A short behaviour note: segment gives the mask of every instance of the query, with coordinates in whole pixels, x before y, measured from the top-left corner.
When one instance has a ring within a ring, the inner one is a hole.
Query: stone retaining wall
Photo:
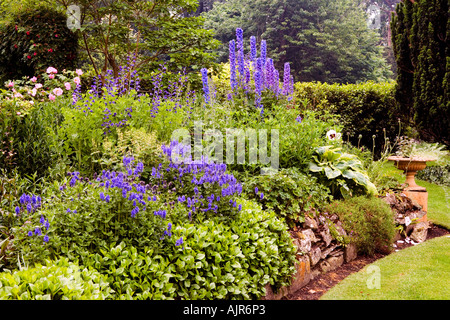
[[[291,237],[297,249],[296,273],[294,275],[290,286],[281,288],[275,293],[270,285],[266,285],[266,296],[262,298],[265,300],[278,300],[297,291],[322,273],[334,270],[343,264],[354,260],[357,256],[357,249],[354,243],[343,245],[335,239],[345,235],[346,233],[336,215],[329,215],[326,213],[319,215],[312,213],[312,216],[305,216],[305,222],[290,231]],[[413,237],[417,242],[421,242],[425,240],[429,226],[428,222],[420,220],[426,213],[419,204],[402,193],[392,193],[380,198],[390,205],[395,215],[395,222],[397,226],[401,226],[403,231],[399,231],[395,240],[408,237]]]

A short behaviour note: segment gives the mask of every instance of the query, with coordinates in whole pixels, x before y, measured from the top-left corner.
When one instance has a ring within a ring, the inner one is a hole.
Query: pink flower
[[[49,100],[54,101],[56,97],[54,96],[56,95],[50,94],[48,96]]]
[[[14,82],[10,81],[7,85],[7,87],[11,88],[12,87],[14,86]]]
[[[64,83],[66,90],[71,90],[71,84],[69,82],[66,82]]]
[[[52,79],[54,79],[55,75],[54,77],[54,74],[49,74],[49,78]]]
[[[36,87],[35,89],[34,87],[31,91],[31,95],[34,97],[36,95],[37,91]]]
[[[14,97],[17,98],[23,98],[22,94],[18,92],[14,94]]]
[[[43,87],[44,86],[40,83],[36,83],[35,86],[36,89],[39,89]]]
[[[53,91],[53,93],[57,96],[59,96],[63,94],[63,90],[62,89],[58,87],[59,88],[55,88]]]
[[[76,69],[76,71],[75,71],[78,76],[81,76],[83,73],[84,72],[80,69]]]
[[[36,82],[37,80],[37,78],[35,76],[31,78],[30,81],[32,82]]]
[[[46,71],[48,74],[53,73],[57,73],[57,70],[53,67],[48,67]]]
[[[75,84],[79,85],[81,81],[79,77],[75,77],[73,80]]]

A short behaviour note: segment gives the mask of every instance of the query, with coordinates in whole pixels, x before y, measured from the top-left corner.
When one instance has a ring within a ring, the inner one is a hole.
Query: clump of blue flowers
[[[266,40],[262,39],[260,43],[259,58],[257,54],[257,44],[255,35],[250,37],[250,51],[246,54],[244,45],[243,32],[242,28],[236,28],[236,39],[232,39],[229,44],[230,84],[230,91],[227,96],[228,100],[232,100],[239,92],[243,92],[247,95],[252,86],[254,91],[255,107],[259,109],[262,117],[264,110],[264,106],[262,102],[263,93],[267,93],[278,99],[282,98],[288,101],[292,100],[294,88],[293,87],[293,78],[290,72],[290,64],[285,62],[284,66],[282,84],[280,81],[280,73],[275,67],[273,59],[267,57],[267,45]],[[207,70],[202,68],[201,72],[203,81],[204,98],[206,104],[210,103],[209,96],[209,88],[205,79],[207,79]]]
[[[170,188],[175,194],[177,202],[184,205],[188,208],[188,216],[191,221],[196,217],[231,217],[240,211],[240,207],[236,204],[236,197],[242,193],[242,184],[238,182],[234,176],[226,172],[227,166],[222,163],[215,163],[206,157],[199,159],[192,159],[190,145],[185,145],[177,141],[173,141],[168,145],[162,145],[163,153],[168,161],[160,164],[156,167],[152,167],[152,181],[162,188]]]

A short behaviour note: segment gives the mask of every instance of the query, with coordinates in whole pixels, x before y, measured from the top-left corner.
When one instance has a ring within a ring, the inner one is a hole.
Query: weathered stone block
[[[419,243],[424,241],[426,240],[428,231],[429,225],[428,221],[422,221],[418,223],[413,225],[413,229],[410,235],[410,238],[414,241]]]
[[[345,247],[344,252],[344,256],[345,262],[349,262],[357,258],[357,248],[355,244],[354,243],[350,243]]]
[[[312,247],[308,255],[310,259],[310,263],[312,267],[313,266],[317,264],[321,258],[321,251],[320,247],[316,246]]]

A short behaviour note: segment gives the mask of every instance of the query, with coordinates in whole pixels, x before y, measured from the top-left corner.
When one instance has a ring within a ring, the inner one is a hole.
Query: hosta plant
[[[309,165],[309,171],[318,176],[322,183],[328,186],[334,196],[338,196],[347,197],[359,194],[366,194],[377,195],[377,190],[375,185],[371,182],[358,157],[352,154],[342,152],[340,147],[328,146],[322,146],[315,149],[315,152]]]

